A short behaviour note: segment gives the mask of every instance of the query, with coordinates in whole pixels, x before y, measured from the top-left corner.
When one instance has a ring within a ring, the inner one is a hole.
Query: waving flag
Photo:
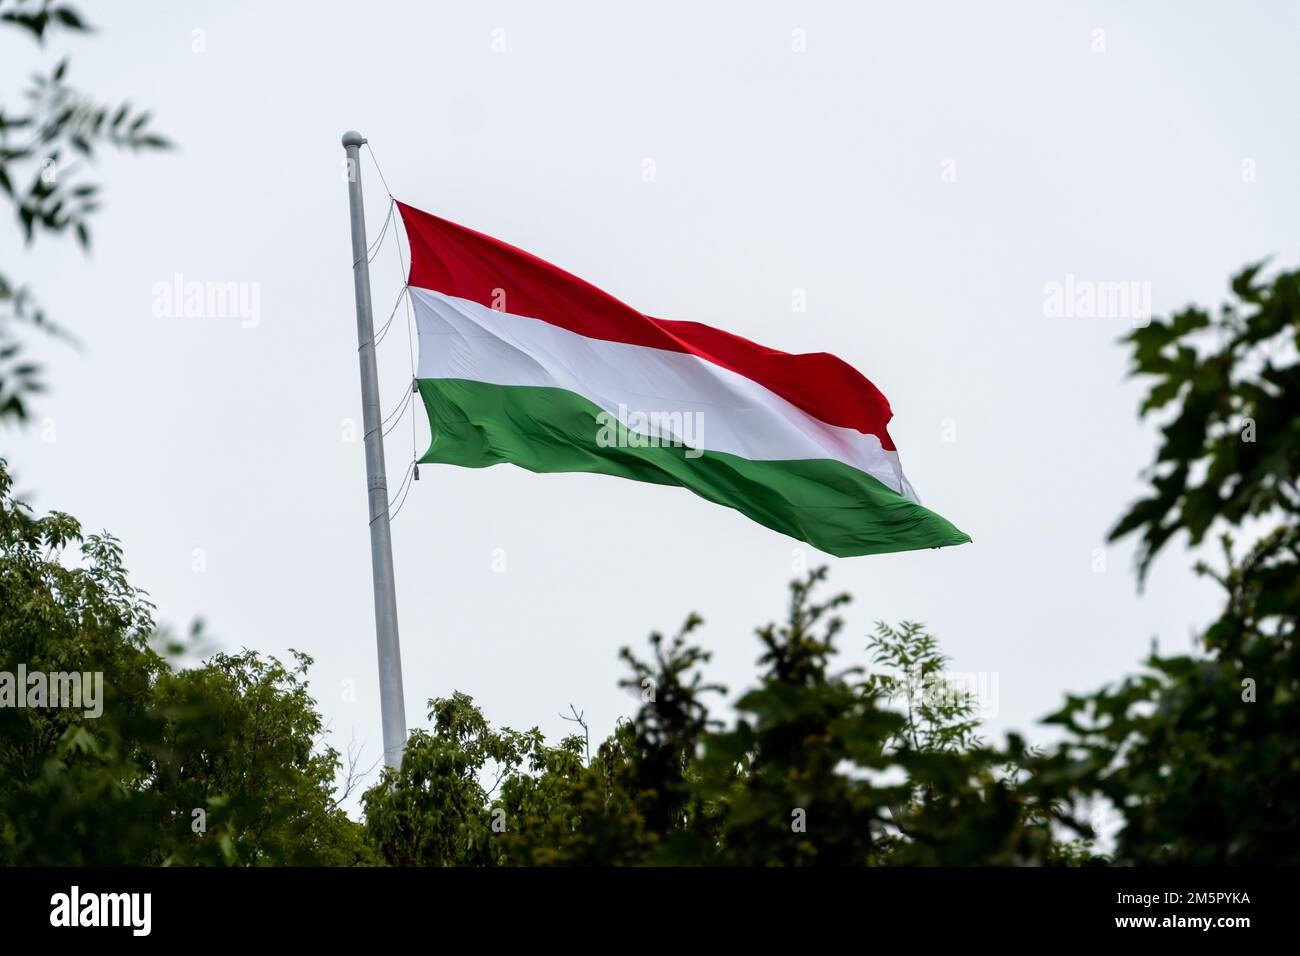
[[[698,323],[650,318],[588,283],[524,251],[399,202],[411,249],[409,290],[419,337],[418,386],[430,420],[432,443],[420,461],[482,468],[505,461],[535,472],[592,472],[687,488],[703,498],[736,509],[753,520],[838,557],[957,545],[971,540],[945,519],[921,506],[903,471],[886,426],[893,414],[882,392],[849,365],[830,354],[787,354]]]

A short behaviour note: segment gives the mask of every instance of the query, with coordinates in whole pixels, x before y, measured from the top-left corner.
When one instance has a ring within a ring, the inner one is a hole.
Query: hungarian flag
[[[419,338],[418,387],[430,419],[432,443],[420,462],[482,467],[507,462],[535,472],[593,472],[684,488],[833,555],[850,556],[956,545],[971,539],[942,517],[922,506],[905,476],[886,426],[893,414],[883,394],[856,370],[831,354],[787,354],[702,324],[648,317],[588,283],[522,250],[399,202],[412,255],[408,287]]]

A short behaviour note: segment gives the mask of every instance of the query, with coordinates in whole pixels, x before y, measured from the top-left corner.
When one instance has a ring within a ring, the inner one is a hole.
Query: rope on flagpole
[[[375,338],[374,343],[377,346],[382,343],[392,322],[397,310],[401,303],[402,297],[407,294],[407,288],[404,286],[400,292],[387,320]]]
[[[402,415],[411,401],[414,392],[411,390],[407,390],[405,398],[397,410],[392,413],[383,421],[386,426],[391,420],[392,424],[383,433],[385,437],[400,423]],[[397,416],[395,420],[393,416]]]
[[[395,520],[402,508],[409,493],[410,488],[413,484],[411,477],[417,465],[414,461],[408,467],[406,474],[398,492],[394,497],[393,501],[397,502],[395,509],[391,500],[389,504],[390,521]]]
[[[408,339],[408,357],[411,374],[412,388],[402,405],[395,422],[384,434],[385,436],[395,428],[406,408],[412,404],[411,398],[418,390],[416,371],[414,336],[413,332],[414,318],[409,292],[408,271],[402,249],[400,230],[394,227],[394,245],[397,251],[402,289],[397,306],[405,296]],[[396,199],[391,190],[372,146],[367,139],[364,145],[369,154],[382,184],[390,200],[389,213],[385,225],[385,232],[396,208]],[[411,414],[412,460],[408,474],[414,474],[414,481],[419,479],[418,460],[418,446],[416,416]],[[375,344],[386,335],[396,312],[396,305]],[[405,500],[404,493],[398,511]],[[409,483],[405,493],[409,493]]]
[[[392,210],[394,208],[390,202],[390,209],[389,213],[386,217],[385,222],[380,235],[376,241],[377,245],[374,247],[373,252],[368,255],[367,264],[370,264],[377,256],[380,250],[380,246],[387,232],[392,219]]]
[[[414,324],[413,308],[410,301],[408,275],[406,259],[403,253],[400,231],[394,228],[394,243],[397,253],[400,272],[400,279],[407,293],[406,304],[408,339],[408,354],[410,365],[412,382],[416,381],[415,351],[413,330]],[[394,208],[396,202],[371,145],[367,141],[366,146],[382,183],[389,196]],[[418,458],[418,444],[415,415],[411,415],[412,459]],[[418,481],[418,466],[415,472]]]
[[[394,209],[394,201],[390,195],[389,209],[385,218],[383,226],[379,235],[366,251],[366,258],[367,264],[373,261],[374,255],[377,251],[385,236],[389,227]],[[360,256],[353,263],[354,268],[361,262]]]
[[[382,172],[380,165],[368,140],[364,144],[371,156],[377,172],[386,191],[391,201],[395,202],[395,198],[392,193]]]

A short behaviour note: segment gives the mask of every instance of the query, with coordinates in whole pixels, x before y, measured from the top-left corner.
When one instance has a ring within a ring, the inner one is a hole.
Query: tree
[[[147,596],[129,583],[118,542],[109,535],[84,535],[75,519],[58,512],[38,518],[11,496],[10,476],[0,459],[0,704],[0,863],[61,865],[222,864],[345,864],[377,860],[333,795],[340,754],[321,743],[322,726],[305,679],[310,660],[299,654],[293,667],[249,651],[217,655],[200,667],[177,671],[160,651]],[[51,687],[74,672],[84,692],[74,706],[56,706]],[[4,696],[23,694],[26,707]]]
[[[1202,559],[1195,567],[1224,590],[1225,608],[1200,638],[1198,653],[1165,657],[1152,650],[1144,672],[1090,695],[1073,697],[1049,720],[1068,731],[1068,740],[1036,769],[1042,793],[1077,800],[1099,795],[1112,803],[1124,821],[1113,856],[1123,863],[1263,864],[1300,863],[1300,670],[1296,626],[1300,611],[1300,497],[1295,484],[1300,455],[1300,272],[1284,272],[1263,283],[1259,264],[1243,270],[1230,284],[1234,298],[1215,315],[1194,307],[1129,334],[1136,375],[1154,380],[1141,410],[1144,415],[1173,406],[1151,476],[1153,494],[1136,503],[1114,530],[1111,537],[1140,536],[1139,575],[1174,536],[1185,531],[1193,547],[1220,527],[1223,562],[1217,569]]]
[[[46,75],[36,74],[25,94],[26,105],[14,113],[0,106],[0,194],[12,204],[25,239],[30,243],[41,233],[56,235],[71,232],[84,249],[91,247],[89,220],[98,207],[99,184],[85,178],[81,162],[93,160],[96,148],[107,146],[134,151],[164,149],[170,144],[149,127],[150,114],[133,110],[127,102],[114,106],[100,101],[69,84],[69,61],[63,58]],[[0,421],[28,419],[30,397],[44,390],[40,367],[22,357],[23,345],[15,326],[29,326],[71,341],[64,328],[51,322],[28,287],[0,273]],[[50,34],[60,30],[83,33],[91,30],[75,7],[53,0],[0,0],[0,24],[17,28],[42,45]]]
[[[1051,860],[1054,811],[1021,794],[1001,768],[1004,756],[974,746],[970,701],[950,692],[924,703],[911,718],[884,706],[906,678],[866,679],[859,669],[831,670],[845,594],[818,601],[814,593],[826,574],[824,567],[793,584],[787,622],[758,629],[762,649],[760,684],[736,700],[737,717],[730,727],[710,716],[706,700],[723,689],[702,677],[709,655],[688,641],[701,620],[693,614],[671,641],[653,633],[649,661],[622,651],[631,672],[621,685],[640,696],[641,707],[585,760],[584,738],[574,735],[549,749],[538,732],[493,731],[468,696],[430,702],[434,730],[414,732],[400,770],[388,771],[365,796],[367,829],[389,863],[432,865],[724,865],[1026,862]],[[933,641],[919,626],[883,629],[879,653],[894,661],[944,662]],[[944,688],[932,666],[925,678]]]

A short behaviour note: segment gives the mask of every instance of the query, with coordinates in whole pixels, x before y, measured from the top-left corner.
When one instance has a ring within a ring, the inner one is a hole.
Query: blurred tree
[[[1173,406],[1152,474],[1153,495],[1136,503],[1111,536],[1140,535],[1139,574],[1144,575],[1154,557],[1180,531],[1196,546],[1212,528],[1222,527],[1223,566],[1217,569],[1202,560],[1195,569],[1223,587],[1225,609],[1198,640],[1198,653],[1165,657],[1152,650],[1145,672],[1091,695],[1072,697],[1049,721],[1068,730],[1068,741],[1037,768],[1036,784],[1046,799],[1106,798],[1123,818],[1114,857],[1123,863],[1257,864],[1300,862],[1300,669],[1296,628],[1300,610],[1300,495],[1296,487],[1300,452],[1300,272],[1284,272],[1263,283],[1258,264],[1243,271],[1230,283],[1235,298],[1215,316],[1195,307],[1130,333],[1135,374],[1153,379],[1142,414]]]
[[[1300,514],[1300,356],[1300,272],[1280,273],[1271,283],[1259,281],[1262,263],[1247,267],[1230,282],[1234,300],[1223,305],[1217,317],[1195,306],[1132,332],[1126,339],[1134,354],[1133,375],[1155,379],[1140,410],[1143,417],[1175,405],[1174,413],[1162,428],[1162,443],[1151,471],[1152,495],[1137,502],[1111,532],[1112,541],[1139,532],[1139,575],[1144,576],[1155,556],[1178,531],[1187,531],[1191,546],[1199,545],[1216,520],[1235,528],[1250,519],[1295,525]]]
[[[89,218],[98,208],[99,184],[84,178],[81,162],[93,160],[96,148],[104,145],[133,150],[166,148],[169,143],[149,127],[149,113],[133,111],[128,104],[106,105],[68,83],[68,61],[65,57],[46,74],[36,74],[25,94],[25,104],[16,112],[0,107],[0,194],[12,204],[25,239],[30,243],[39,233],[62,234],[71,232],[85,250],[90,246]],[[66,339],[70,336],[48,320],[29,288],[0,273],[0,422],[28,418],[30,396],[44,389],[40,367],[22,357],[23,346],[15,327],[21,324],[42,329]],[[15,27],[42,45],[49,34],[61,30],[82,34],[90,30],[77,9],[55,0],[0,0],[0,25]]]

